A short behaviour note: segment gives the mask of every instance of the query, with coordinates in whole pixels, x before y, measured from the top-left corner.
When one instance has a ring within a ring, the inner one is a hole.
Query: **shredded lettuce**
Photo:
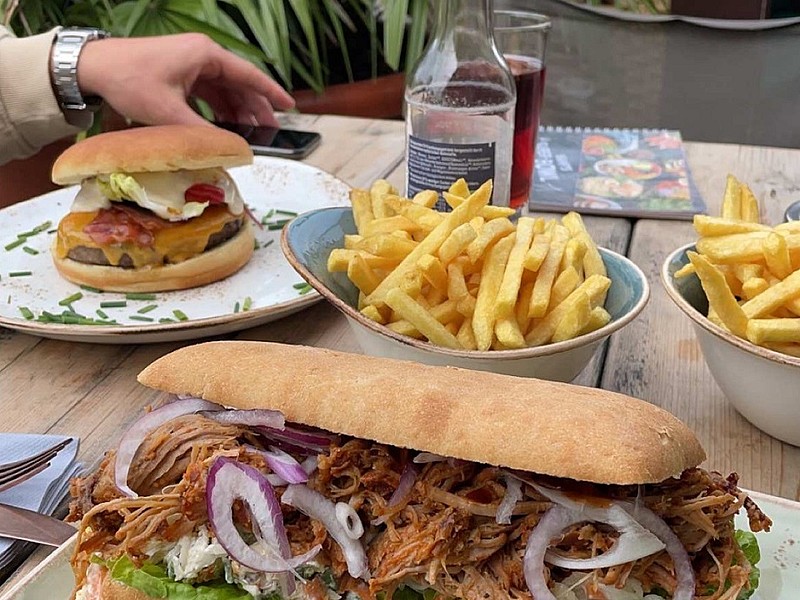
[[[736,530],[735,535],[735,539],[742,551],[745,557],[751,566],[751,571],[749,575],[749,589],[741,591],[736,600],[746,600],[750,598],[757,588],[759,584],[760,572],[756,566],[761,557],[759,548],[756,536],[751,532],[740,530]]]
[[[194,585],[174,581],[168,577],[166,570],[163,566],[146,563],[139,569],[126,554],[115,560],[105,561],[95,560],[108,568],[113,579],[138,590],[155,598],[166,598],[170,600],[252,600],[252,596],[237,586],[220,581]]]
[[[434,589],[429,589],[422,591],[418,591],[410,587],[405,586],[397,589],[392,596],[392,600],[435,600],[437,597],[437,593]],[[378,599],[385,598],[385,594],[379,592]]]
[[[102,193],[111,200],[120,200],[127,199],[132,200],[138,204],[142,200],[146,201],[147,197],[146,193],[141,185],[137,182],[135,178],[124,173],[111,173],[107,178],[103,177],[97,177],[97,183]]]

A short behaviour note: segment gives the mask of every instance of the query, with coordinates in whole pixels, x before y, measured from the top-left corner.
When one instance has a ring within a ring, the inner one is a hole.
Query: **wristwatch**
[[[77,67],[80,54],[85,44],[91,41],[110,37],[107,31],[94,28],[75,28],[58,29],[52,46],[50,68],[51,80],[57,99],[67,122],[72,125],[85,129],[89,128],[93,121],[93,114],[102,107],[102,99],[97,96],[83,96],[78,86],[77,73]]]

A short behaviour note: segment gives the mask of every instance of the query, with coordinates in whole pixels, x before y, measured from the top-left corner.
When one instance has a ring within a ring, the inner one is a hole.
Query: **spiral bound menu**
[[[674,130],[559,127],[540,127],[537,141],[534,180],[528,206],[533,211],[566,212],[572,210],[588,214],[689,220],[696,214],[705,212],[705,204],[693,182],[687,163],[680,133]]]

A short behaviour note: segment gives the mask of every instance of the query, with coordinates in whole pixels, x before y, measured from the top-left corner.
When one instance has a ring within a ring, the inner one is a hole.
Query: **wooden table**
[[[587,224],[598,243],[629,256],[646,272],[653,290],[649,305],[638,319],[615,335],[575,382],[626,393],[654,403],[674,413],[696,431],[709,456],[705,466],[726,473],[737,470],[744,487],[800,501],[800,449],[777,441],[748,424],[729,404],[709,374],[689,322],[669,300],[659,281],[658,270],[669,251],[696,238],[689,222],[586,217]],[[135,383],[135,375],[151,361],[178,347],[178,343],[135,346],[81,344],[41,339],[0,328],[0,429],[8,431],[69,434],[81,438],[80,458],[91,469],[145,406],[159,399],[156,393]],[[285,116],[286,125],[319,131],[323,137],[323,145],[306,160],[355,186],[367,186],[376,178],[384,177],[403,189],[404,124],[400,122],[321,116]],[[783,149],[686,142],[688,158],[696,183],[713,214],[717,215],[727,173],[732,173],[751,186],[764,207],[768,223],[780,220],[784,207],[800,194],[800,151]],[[240,339],[277,341],[359,352],[343,316],[323,301],[299,314],[231,336]],[[0,591],[41,560],[48,550],[38,550]]]

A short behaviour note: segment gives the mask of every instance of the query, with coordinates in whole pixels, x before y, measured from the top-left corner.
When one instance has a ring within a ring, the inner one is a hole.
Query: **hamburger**
[[[227,277],[245,265],[254,251],[254,237],[244,203],[235,183],[224,169],[252,163],[252,151],[244,139],[226,130],[209,126],[169,125],[136,128],[92,136],[70,147],[54,162],[52,180],[59,185],[81,184],[68,214],[60,221],[52,251],[55,266],[61,275],[72,282],[109,291],[132,292],[168,291],[204,285]]]
[[[182,348],[154,362],[138,376],[142,384],[178,397],[138,420],[92,474],[72,482],[71,519],[81,521],[73,562],[77,600],[175,598],[438,600],[450,599],[617,600],[735,600],[749,597],[758,583],[751,533],[735,531],[733,516],[746,510],[752,531],[768,530],[771,522],[738,486],[735,473],[726,477],[697,467],[706,456],[688,427],[660,408],[626,396],[592,388],[261,342],[213,342]]]

